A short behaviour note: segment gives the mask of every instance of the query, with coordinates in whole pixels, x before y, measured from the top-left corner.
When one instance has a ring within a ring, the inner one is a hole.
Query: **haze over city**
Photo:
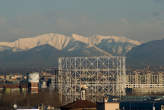
[[[164,38],[164,34],[163,30],[164,26],[164,1],[162,0],[111,0],[51,0],[47,1],[43,0],[1,0],[0,7],[0,41],[13,41],[20,38],[29,37],[52,32],[57,33],[68,35],[75,33],[80,34],[84,36],[97,35],[97,34],[104,35],[110,35],[125,36],[131,39],[142,41],[148,41],[162,39]]]

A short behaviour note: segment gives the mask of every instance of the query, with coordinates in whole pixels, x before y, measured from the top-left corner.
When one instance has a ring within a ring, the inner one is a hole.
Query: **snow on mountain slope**
[[[75,41],[79,41],[86,44],[89,44],[89,39],[90,38],[86,37],[76,34],[72,34],[72,37]]]
[[[117,36],[106,36],[98,35],[94,37],[93,38],[92,42],[93,40],[95,44],[98,44],[102,42],[102,40],[108,40],[109,43],[113,42],[117,42],[118,44],[118,42],[125,43],[127,42],[132,44],[134,45],[138,45],[142,44],[138,41],[132,40],[122,36],[121,37]]]
[[[128,49],[128,52],[132,47],[142,44],[138,41],[132,40],[125,37],[113,36],[105,36],[99,35],[88,37],[83,36],[76,34],[72,34],[72,36],[66,36],[61,34],[51,33],[47,33],[49,34],[45,34],[34,37],[26,38],[22,38],[17,40],[13,42],[0,42],[0,51],[2,51],[10,48],[14,51],[23,51],[27,50],[40,46],[45,45],[49,45],[57,49],[58,50],[62,50],[67,47],[68,51],[72,51],[76,48],[74,47],[68,48],[70,43],[74,46],[74,43],[76,43],[75,47],[76,46],[77,48],[77,43],[79,42],[84,44],[89,47],[93,47],[97,46],[97,45],[102,43],[106,43],[105,47],[106,46],[108,46],[108,44],[112,44],[113,43],[117,44],[122,43],[126,43],[130,44],[130,46],[122,47]],[[103,41],[107,41],[108,42],[103,42]],[[78,46],[80,46],[79,44]],[[120,50],[120,47],[119,48]]]
[[[7,47],[15,49],[24,50],[26,50],[36,47],[43,45],[49,44],[51,46],[59,50],[61,50],[67,46],[70,40],[70,37],[68,37],[64,35],[58,34],[50,33],[48,34],[44,34],[36,37],[28,38],[24,38],[17,40],[13,42],[0,42],[0,47]]]

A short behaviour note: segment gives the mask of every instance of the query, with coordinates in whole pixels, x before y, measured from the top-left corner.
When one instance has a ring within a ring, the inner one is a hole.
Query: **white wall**
[[[119,103],[117,102],[109,102],[105,103],[105,110],[119,110]]]

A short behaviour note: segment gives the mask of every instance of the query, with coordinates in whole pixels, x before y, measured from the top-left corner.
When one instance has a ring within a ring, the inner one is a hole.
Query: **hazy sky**
[[[129,38],[142,41],[147,41],[156,39],[160,39],[164,38],[164,0],[0,0],[0,41],[12,41],[19,38],[35,36],[44,33],[54,32],[69,35],[73,33],[77,33],[86,36],[99,34],[106,35],[115,35],[126,36]]]

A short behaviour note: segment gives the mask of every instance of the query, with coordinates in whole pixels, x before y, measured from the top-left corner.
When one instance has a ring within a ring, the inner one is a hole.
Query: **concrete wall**
[[[109,103],[105,103],[105,108],[104,106],[105,110],[119,110],[120,106],[120,104],[116,102],[107,102]]]

